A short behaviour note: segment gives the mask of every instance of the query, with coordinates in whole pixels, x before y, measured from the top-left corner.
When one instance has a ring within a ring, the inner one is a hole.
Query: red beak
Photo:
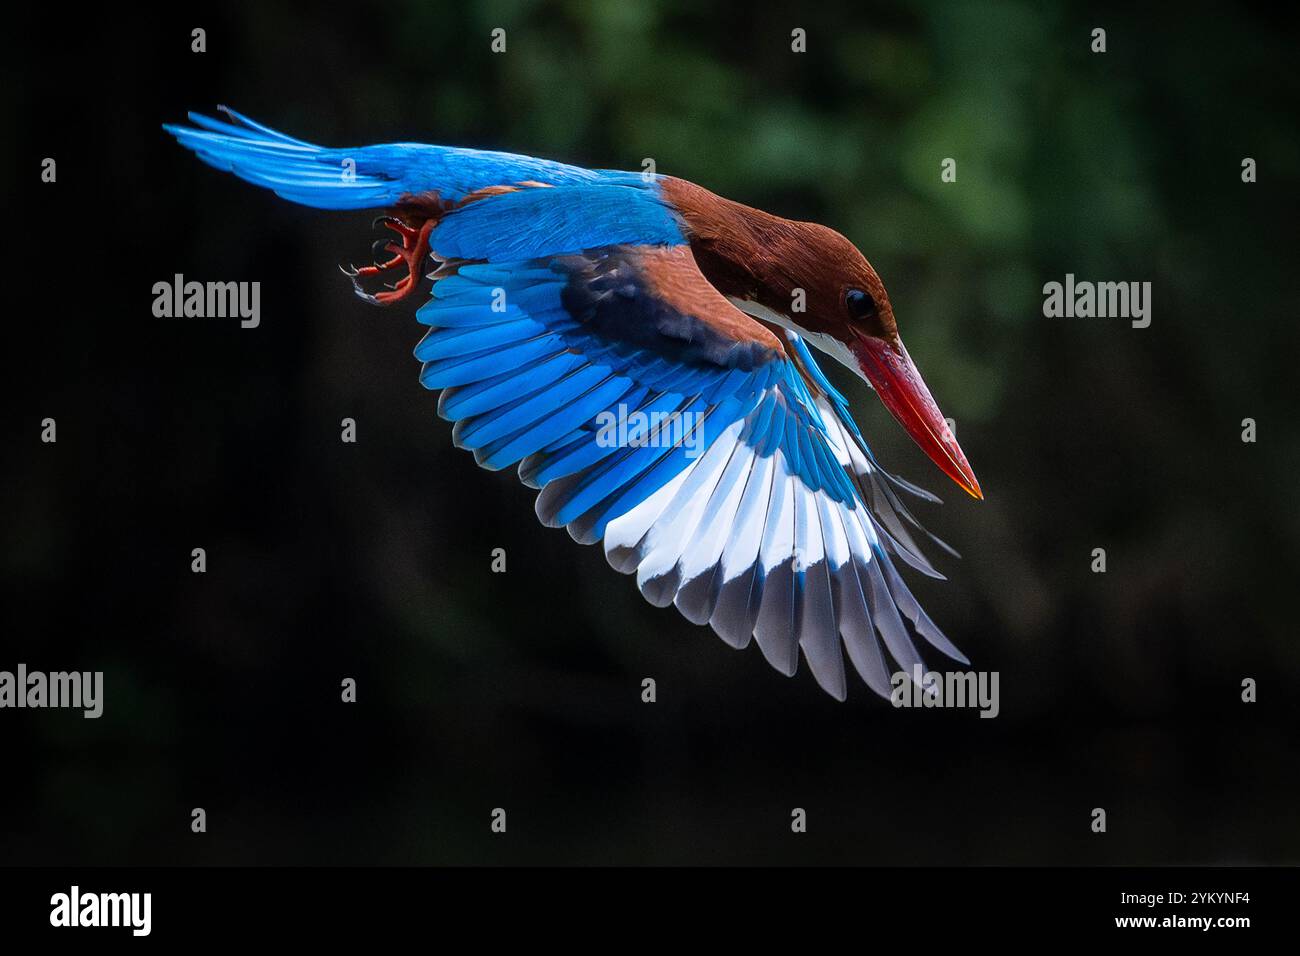
[[[859,335],[851,346],[863,373],[874,388],[884,405],[937,466],[973,497],[982,499],[983,495],[978,482],[962,450],[901,341],[891,344],[880,338]]]

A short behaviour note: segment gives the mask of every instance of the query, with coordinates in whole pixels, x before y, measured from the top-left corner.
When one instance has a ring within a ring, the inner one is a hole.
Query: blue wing
[[[870,473],[853,462],[842,421],[828,384],[798,336],[746,342],[713,331],[721,321],[708,311],[723,308],[752,323],[721,297],[701,304],[698,315],[684,315],[657,295],[647,247],[615,246],[567,255],[508,262],[451,265],[437,272],[432,298],[417,315],[431,330],[415,350],[426,387],[443,389],[438,412],[455,423],[453,438],[488,469],[517,465],[522,482],[541,490],[535,508],[544,525],[565,527],[579,543],[603,541],[607,559],[619,572],[634,573],[645,597],[660,607],[673,602],[690,621],[708,624],[735,648],[756,640],[768,661],[786,675],[794,673],[801,649],[821,687],[842,700],[847,690],[841,643],[869,687],[886,697],[891,691],[889,657],[906,673],[919,662],[917,636],[964,661],[918,605],[892,564],[889,552],[906,551],[867,508]]]
[[[231,124],[196,113],[187,114],[194,127],[167,124],[163,128],[209,165],[266,188],[293,202],[324,209],[367,209],[393,205],[404,196],[432,192],[449,202],[458,202],[478,190],[497,185],[536,182],[550,185],[637,184],[645,181],[636,173],[594,170],[516,154],[412,143],[383,144],[348,148],[326,148],[289,137],[224,107]]]
[[[284,135],[226,108],[233,124],[190,112],[191,127],[167,124],[163,128],[206,163],[300,204],[331,210],[391,207],[410,197],[433,195],[442,206],[438,228],[430,240],[434,252],[440,259],[516,260],[623,243],[680,245],[684,240],[677,218],[662,199],[657,179],[636,173],[588,169],[516,154],[420,144],[389,144],[350,148],[324,148]],[[512,191],[493,194],[484,192],[506,188]]]

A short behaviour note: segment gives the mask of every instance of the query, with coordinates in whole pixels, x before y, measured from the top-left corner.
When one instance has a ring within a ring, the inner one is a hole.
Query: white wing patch
[[[864,502],[836,502],[825,490],[813,490],[790,468],[782,449],[761,456],[749,441],[755,414],[732,424],[672,480],[634,508],[608,523],[603,544],[611,565],[623,573],[635,573],[644,596],[659,607],[673,603],[692,623],[708,623],[730,645],[742,649],[754,639],[770,663],[787,676],[795,672],[801,652],[821,687],[840,700],[848,693],[841,644],[855,669],[875,692],[888,697],[891,690],[888,657],[904,672],[921,660],[913,638],[917,634],[946,652],[961,658],[920,609],[885,554],[885,540]],[[861,473],[873,467],[824,402],[818,401],[829,446],[842,466]]]

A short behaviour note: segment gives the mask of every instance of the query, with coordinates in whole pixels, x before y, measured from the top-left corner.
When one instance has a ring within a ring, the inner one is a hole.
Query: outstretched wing
[[[285,135],[223,106],[230,123],[192,112],[187,115],[194,127],[166,124],[163,128],[209,165],[271,190],[290,201],[321,209],[366,209],[390,206],[409,194],[433,193],[453,204],[486,187],[530,181],[554,185],[579,185],[621,180],[636,181],[636,174],[599,171],[511,153],[413,143],[396,143],[354,147],[326,148]]]
[[[800,649],[822,688],[842,700],[847,689],[841,644],[870,688],[890,694],[890,657],[907,673],[918,662],[917,635],[962,660],[925,615],[892,565],[888,552],[901,547],[867,507],[872,473],[855,462],[840,418],[820,372],[798,336],[780,337],[730,304],[700,273],[688,246],[616,245],[519,260],[444,265],[434,276],[433,298],[417,314],[432,329],[415,351],[426,387],[443,390],[438,411],[455,422],[454,439],[488,469],[517,465],[522,481],[540,490],[535,509],[545,525],[563,526],[582,544],[601,540],[613,568],[636,576],[641,592],[655,605],[675,604],[690,621],[708,624],[735,648],[756,640],[767,661],[787,676],[796,670]]]

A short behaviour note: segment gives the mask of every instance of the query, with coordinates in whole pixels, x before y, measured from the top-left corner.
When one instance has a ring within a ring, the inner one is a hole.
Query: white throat
[[[858,377],[866,381],[855,357],[844,343],[828,334],[811,332],[802,327],[789,316],[776,312],[761,304],[750,300],[729,296],[728,300],[738,309],[753,317],[793,331],[814,347],[833,358],[850,370]]]

